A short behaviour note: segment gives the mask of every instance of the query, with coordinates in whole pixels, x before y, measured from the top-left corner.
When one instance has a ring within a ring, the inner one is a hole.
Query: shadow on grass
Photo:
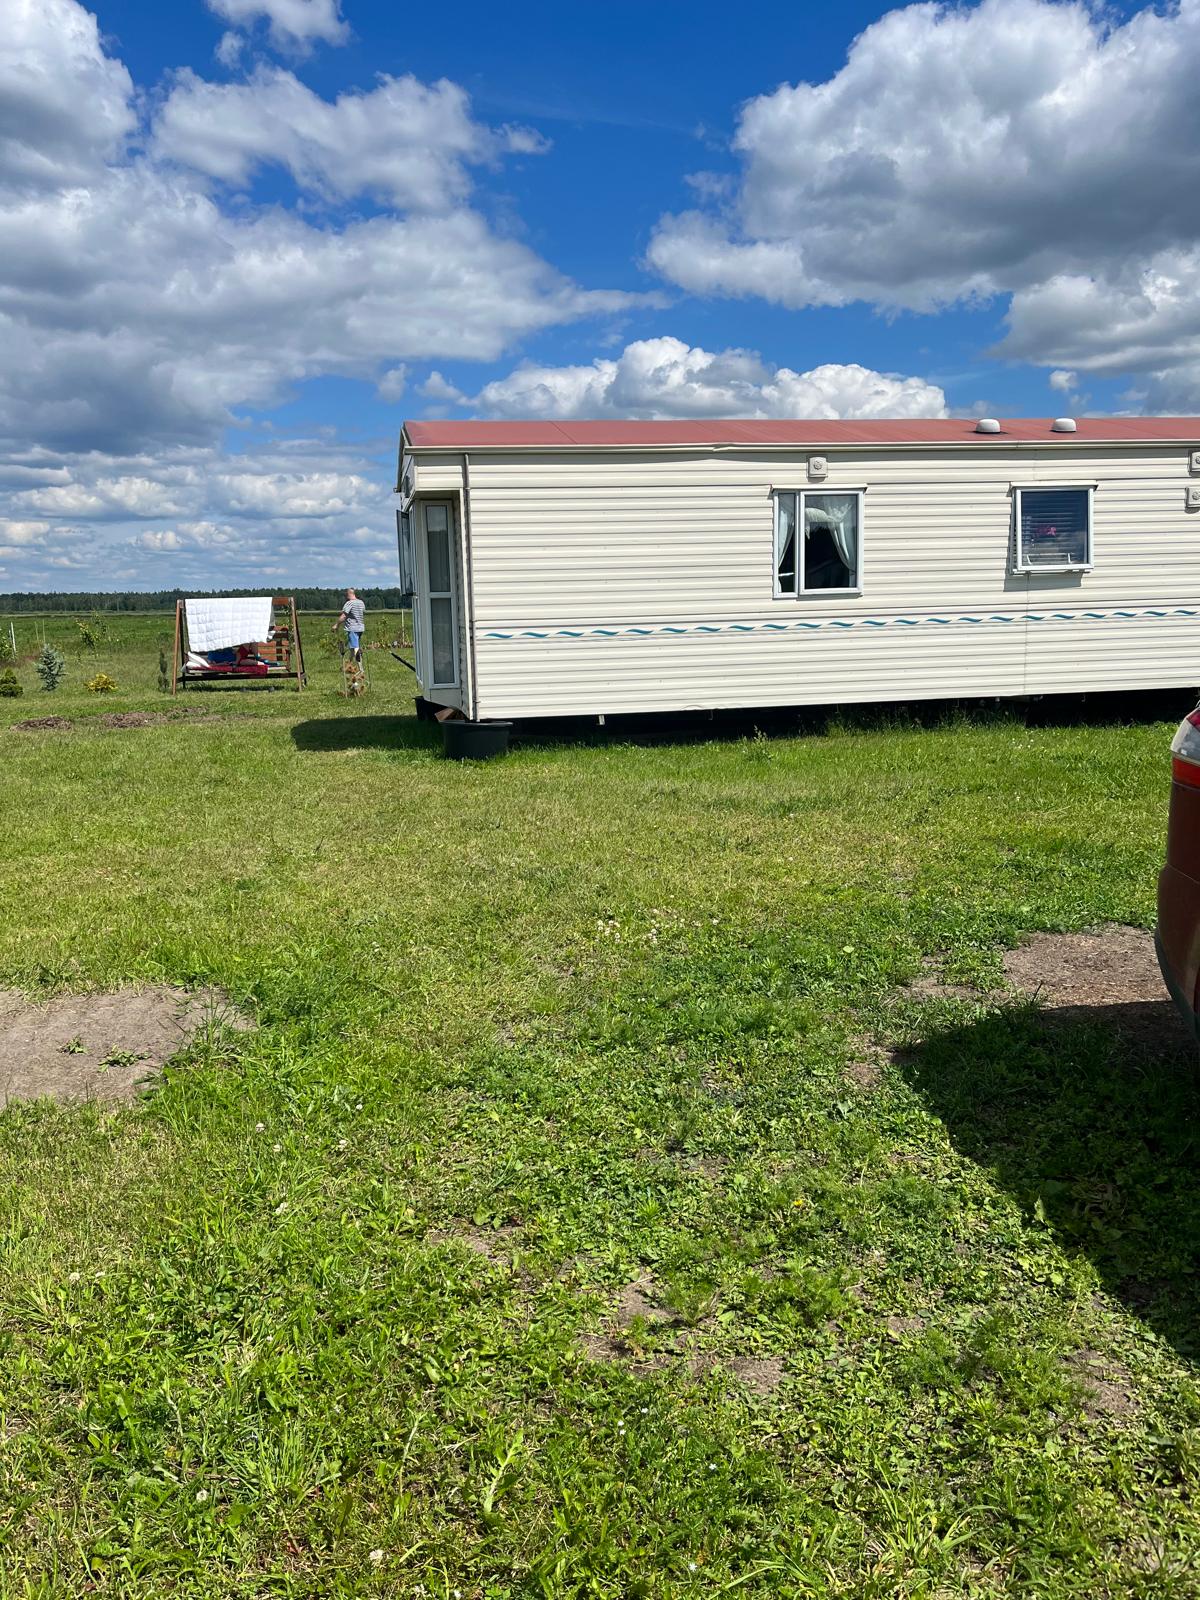
[[[1026,715],[1027,725],[1033,727],[1127,726],[1150,724],[1162,721],[1180,721],[1195,708],[1200,691],[1193,689],[1166,689],[1121,691],[1086,695],[1046,695],[1028,702]]]
[[[411,750],[438,751],[441,746],[441,732],[436,725],[420,722],[413,716],[389,716],[364,715],[321,718],[302,721],[292,726],[291,735],[298,750],[309,752],[368,750],[407,751]]]
[[[945,1126],[959,1151],[992,1171],[1032,1218],[1044,1219],[1066,1249],[1087,1253],[1108,1290],[1187,1357],[1200,1357],[1200,1084],[1195,1047],[1170,1001],[1069,1007],[1039,1012],[1035,1007],[993,1013],[972,1024],[941,1029],[898,1055],[899,1065]]]
[[[948,699],[870,704],[608,715],[602,727],[595,717],[567,717],[519,720],[513,732],[513,746],[554,746],[566,743],[600,746],[617,743],[664,745],[707,741],[730,742],[753,737],[778,738],[827,735],[832,728],[859,733],[960,726],[981,727],[1003,722],[1032,727],[1127,726],[1179,721],[1197,704],[1196,690],[1160,690],[1002,700]]]
[[[772,708],[611,715],[602,726],[595,717],[525,718],[513,725],[512,749],[553,749],[570,745],[597,747],[619,744],[665,746],[704,742],[734,742],[754,737],[775,738],[820,737],[835,729],[864,732],[1015,723],[1032,726],[1124,725],[1180,720],[1197,702],[1193,691],[1163,691],[1048,698],[1032,702],[954,699],[869,705]],[[297,724],[291,732],[297,748],[308,751],[368,749],[441,750],[441,733],[437,726],[409,716],[387,717],[365,715],[312,719]]]

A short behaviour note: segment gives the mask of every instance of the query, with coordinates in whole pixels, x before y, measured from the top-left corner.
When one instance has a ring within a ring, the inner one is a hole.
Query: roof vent
[[[1051,431],[1058,433],[1063,433],[1068,434],[1077,432],[1077,425],[1075,419],[1070,417],[1061,417],[1054,420],[1051,427]]]
[[[974,431],[979,434],[999,434],[1001,430],[999,421],[994,418],[980,418],[977,423]]]

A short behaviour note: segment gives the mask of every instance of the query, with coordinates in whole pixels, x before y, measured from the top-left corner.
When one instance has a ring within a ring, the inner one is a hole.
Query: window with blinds
[[[1092,566],[1091,488],[1086,487],[1019,488],[1015,491],[1016,569],[1023,572],[1085,570]]]

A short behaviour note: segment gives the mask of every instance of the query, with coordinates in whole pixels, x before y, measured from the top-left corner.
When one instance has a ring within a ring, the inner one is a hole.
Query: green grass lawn
[[[35,992],[149,981],[220,985],[259,1022],[254,1033],[200,1041],[132,1108],[13,1105],[0,1115],[0,1596],[568,1596],[1194,1596],[1200,1592],[1199,1095],[1187,1051],[1142,1047],[1083,1014],[1046,1033],[1031,1005],[985,1000],[1006,948],[1034,930],[1150,922],[1164,826],[1170,724],[1031,729],[1007,716],[935,727],[835,724],[821,736],[655,745],[528,743],[485,767],[443,763],[434,730],[412,721],[412,677],[381,651],[362,702],[337,698],[337,666],[307,624],[310,689],[188,694],[176,719],[140,729],[104,727],[100,712],[170,708],[155,687],[162,618],[113,619],[118,639],[78,652],[69,618],[48,623],[71,647],[65,689],[0,701],[0,984]],[[982,996],[920,999],[901,990],[930,957]],[[10,732],[10,722],[53,712],[76,719],[71,732]],[[81,689],[93,666],[122,686],[107,697]]]

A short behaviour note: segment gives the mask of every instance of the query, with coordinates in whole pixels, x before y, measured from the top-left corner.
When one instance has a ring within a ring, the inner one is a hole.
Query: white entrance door
[[[422,687],[426,693],[436,690],[457,688],[460,682],[459,667],[456,566],[452,501],[430,501],[420,502],[419,513],[420,615],[417,661]]]

